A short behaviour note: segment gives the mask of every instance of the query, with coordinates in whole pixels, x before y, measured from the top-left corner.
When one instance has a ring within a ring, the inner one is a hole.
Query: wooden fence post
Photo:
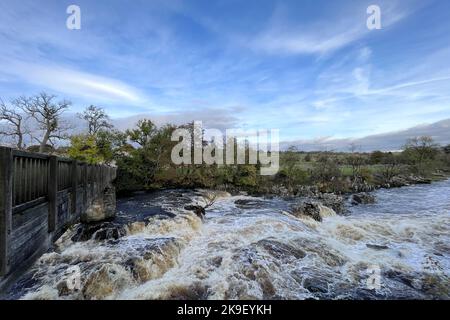
[[[48,183],[48,231],[51,232],[55,231],[57,225],[58,203],[57,195],[58,193],[58,158],[55,156],[50,156],[49,160]]]
[[[93,165],[89,165],[89,173],[88,177],[90,185],[89,196],[89,200],[90,202],[93,198],[95,193],[94,187],[94,183],[95,179],[94,180],[95,174],[94,167]]]
[[[13,152],[11,148],[0,147],[0,276],[6,275],[10,270],[9,245],[12,228],[12,214],[13,170]]]
[[[76,214],[77,210],[77,199],[78,179],[78,162],[74,159],[71,163],[71,185],[72,189],[71,196],[71,212],[72,214]]]
[[[83,211],[87,210],[88,206],[88,165],[89,164],[85,163],[83,165],[82,177],[83,185]]]

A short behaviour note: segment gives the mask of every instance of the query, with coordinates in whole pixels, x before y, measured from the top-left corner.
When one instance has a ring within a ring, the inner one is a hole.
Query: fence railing
[[[48,192],[47,184],[48,166],[48,159],[45,157],[38,157],[36,156],[32,157],[28,154],[22,153],[15,151],[13,154],[13,174],[14,178],[13,183],[13,202],[12,204],[13,208],[40,198],[47,196]]]
[[[72,207],[70,211],[73,214],[77,212],[77,200],[80,196],[85,207],[88,201],[104,190],[116,177],[116,168],[103,165],[91,165],[74,160],[47,155],[25,152],[4,147],[0,147],[0,275],[7,271],[8,244],[12,229],[13,214],[19,213],[42,203],[48,203],[48,232],[54,231],[57,226],[58,204],[58,194],[64,192],[70,193]]]
[[[115,178],[115,168],[101,165],[90,165],[73,160],[38,154],[29,153],[16,150],[12,150],[13,162],[12,168],[13,174],[13,199],[12,206],[14,210],[26,204],[39,200],[47,200],[49,190],[48,186],[51,179],[57,177],[57,192],[68,190],[75,187],[78,187],[95,183],[99,184],[98,188],[104,188],[103,181],[109,182]],[[57,162],[57,170],[50,170],[50,160],[52,159]]]

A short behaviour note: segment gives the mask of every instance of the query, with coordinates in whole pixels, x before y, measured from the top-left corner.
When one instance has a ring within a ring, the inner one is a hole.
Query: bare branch
[[[49,143],[53,145],[55,140],[67,139],[67,135],[65,133],[70,127],[62,122],[61,116],[71,105],[70,101],[65,100],[58,102],[54,102],[57,96],[41,93],[31,98],[24,100],[24,108],[28,113],[36,122],[42,132],[42,139],[33,138],[40,142],[40,152],[44,152],[45,146]]]
[[[209,192],[205,195],[206,205],[202,207],[204,208],[202,209],[206,209],[210,207],[216,202],[217,198],[218,198],[217,193],[213,192]]]
[[[87,122],[88,130],[88,135],[96,135],[99,131],[104,130],[112,129],[113,125],[110,122],[110,118],[106,113],[103,108],[98,107],[91,105],[82,112],[84,113],[78,114],[79,118]]]
[[[5,102],[0,98],[0,124],[1,122],[5,123],[6,128],[5,128],[0,131],[0,135],[4,136],[13,137],[17,148],[22,150],[24,147],[24,135],[28,133],[28,130],[24,124],[24,106],[21,99],[16,99],[11,102],[12,106],[7,106]]]

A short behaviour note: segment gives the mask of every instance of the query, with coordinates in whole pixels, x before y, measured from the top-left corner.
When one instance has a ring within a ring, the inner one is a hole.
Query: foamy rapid
[[[395,298],[449,299],[450,294],[450,180],[430,185],[377,191],[377,204],[351,207],[349,216],[338,216],[329,211],[321,223],[307,217],[298,218],[288,213],[292,203],[279,199],[266,199],[243,196],[233,197],[222,194],[208,210],[203,221],[193,213],[183,209],[186,204],[204,202],[204,192],[167,191],[154,195],[143,195],[122,201],[122,206],[128,210],[121,213],[126,235],[117,239],[76,242],[71,241],[76,230],[69,230],[57,244],[55,251],[43,256],[11,292],[11,298],[34,299],[309,299],[376,299]],[[67,272],[76,266],[80,274],[77,285],[67,286]],[[140,221],[130,221],[132,208],[138,208]],[[163,210],[156,215],[145,215],[156,208]]]

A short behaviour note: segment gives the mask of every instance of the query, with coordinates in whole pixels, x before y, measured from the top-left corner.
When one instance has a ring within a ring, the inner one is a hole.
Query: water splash
[[[157,215],[144,215],[143,219],[134,219],[130,211],[121,215],[126,225],[126,236],[114,240],[74,242],[70,240],[74,230],[69,231],[58,243],[54,252],[44,255],[16,287],[13,295],[27,299],[306,299],[376,299],[393,298],[450,299],[450,197],[450,181],[429,185],[377,191],[377,204],[352,207],[350,216],[338,216],[329,212],[320,223],[308,217],[296,217],[288,213],[291,203],[278,199],[222,196],[207,212],[204,222],[195,215],[182,209],[186,203],[201,203],[204,192],[168,191],[127,200],[127,206],[142,213],[159,206]],[[63,290],[64,272],[72,266],[79,266],[81,288],[77,290]]]

